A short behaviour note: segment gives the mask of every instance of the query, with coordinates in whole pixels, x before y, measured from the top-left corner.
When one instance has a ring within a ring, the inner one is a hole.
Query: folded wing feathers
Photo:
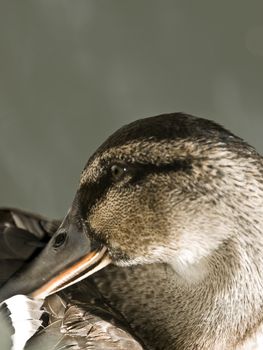
[[[11,320],[14,331],[12,338],[12,350],[23,350],[27,340],[31,338],[41,326],[42,322],[40,319],[43,313],[42,307],[43,301],[37,300],[33,300],[23,295],[17,295],[8,299],[4,303],[7,307],[10,313],[9,317]]]

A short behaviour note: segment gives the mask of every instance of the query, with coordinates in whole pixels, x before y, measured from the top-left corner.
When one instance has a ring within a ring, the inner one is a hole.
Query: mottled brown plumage
[[[48,320],[43,325],[43,327],[28,343],[25,350],[60,350],[64,349],[79,350],[142,350],[144,349],[125,319],[108,304],[91,281],[86,281],[69,288],[64,292],[52,295],[46,299],[44,306]]]
[[[95,240],[102,241],[107,246],[114,263],[122,268],[108,267],[93,277],[104,294],[126,317],[151,348],[159,349],[236,349],[248,340],[258,328],[262,321],[263,252],[262,221],[263,207],[262,158],[251,146],[213,122],[180,114],[174,114],[145,119],[123,127],[107,140],[91,158],[83,172],[77,202]],[[105,182],[105,174],[113,163],[127,168],[125,175],[118,181],[113,181],[97,196],[93,194],[92,205],[85,201],[85,193],[92,191],[93,183]]]

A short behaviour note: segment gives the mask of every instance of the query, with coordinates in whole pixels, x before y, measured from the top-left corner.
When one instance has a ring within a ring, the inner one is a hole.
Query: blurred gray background
[[[222,0],[218,1],[152,0],[8,0],[0,1],[0,173],[1,195],[0,206],[15,206],[39,212],[54,217],[62,217],[70,204],[77,186],[79,175],[87,159],[102,141],[118,127],[135,119],[167,112],[183,111],[218,121],[253,144],[259,151],[263,153],[263,1]]]

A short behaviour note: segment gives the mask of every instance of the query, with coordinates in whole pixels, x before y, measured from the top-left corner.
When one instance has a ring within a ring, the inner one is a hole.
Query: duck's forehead
[[[167,140],[157,141],[153,139],[150,139],[141,141],[143,140],[134,141],[121,145],[105,149],[100,153],[96,153],[88,163],[81,175],[81,184],[85,183],[88,181],[95,181],[100,175],[104,167],[115,162],[122,162],[148,164],[167,164],[177,159],[184,159],[187,157],[196,157],[202,153],[204,156],[205,147],[199,147],[196,143],[191,140],[185,140],[175,141]]]

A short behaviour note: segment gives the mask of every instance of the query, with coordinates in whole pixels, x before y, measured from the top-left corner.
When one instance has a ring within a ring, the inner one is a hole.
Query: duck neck
[[[125,267],[110,266],[93,276],[102,293],[114,306],[119,309],[150,348],[191,350],[198,349],[210,350],[235,349],[249,350],[254,349],[251,344],[260,327],[263,313],[263,237],[260,230],[261,222],[253,221],[249,214],[245,219],[244,215],[237,218],[236,226],[226,239],[206,259],[192,266],[188,266],[188,270],[175,271],[174,267],[169,264],[154,264]],[[260,213],[254,213],[256,218],[263,217]],[[199,278],[190,279],[196,274]]]
[[[222,244],[207,261],[205,274],[199,273],[200,280],[190,283],[166,264],[140,265],[133,267],[121,267],[111,266],[95,275],[95,280],[101,291],[108,300],[121,311],[140,336],[150,348],[191,350],[198,349],[210,350],[233,349],[240,349],[244,350],[257,349],[248,346],[251,336],[256,333],[261,322],[263,311],[263,263],[261,253],[260,233],[248,235],[248,231],[234,235]],[[193,269],[202,268],[201,264]]]
[[[198,319],[200,330],[201,328],[204,335],[207,332],[211,338],[202,341],[210,344],[211,348],[215,348],[216,344],[220,344],[221,348],[240,349],[250,349],[251,339],[255,340],[261,330],[261,324],[263,320],[263,253],[263,238],[261,232],[256,229],[251,231],[251,225],[244,225],[245,229],[237,232],[224,242],[220,246],[211,256],[204,261],[199,262],[194,268],[192,267],[194,273],[198,276],[199,280],[193,279],[192,284],[189,280],[189,273],[185,273],[186,279],[181,276],[178,277],[178,281],[181,286],[181,290],[191,301],[186,312],[188,319],[193,321],[192,330],[194,333],[196,329],[196,320]],[[196,316],[191,318],[191,314]]]

